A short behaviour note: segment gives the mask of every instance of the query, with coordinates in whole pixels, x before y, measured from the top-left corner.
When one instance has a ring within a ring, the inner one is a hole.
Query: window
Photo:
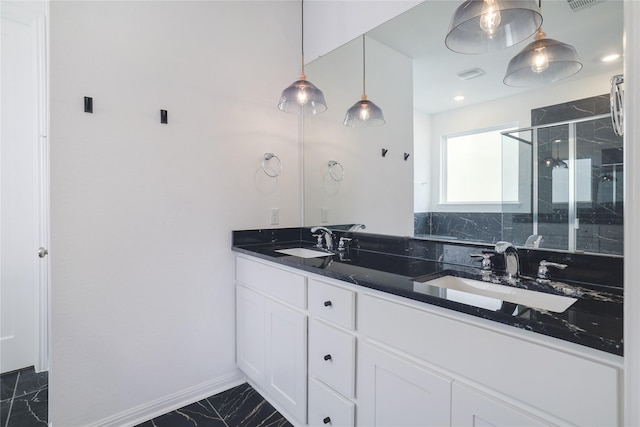
[[[447,136],[443,138],[443,163],[441,203],[489,204],[518,201],[519,155],[519,148],[518,143],[515,139],[502,137],[501,133],[517,128],[513,126],[479,130],[469,133]]]

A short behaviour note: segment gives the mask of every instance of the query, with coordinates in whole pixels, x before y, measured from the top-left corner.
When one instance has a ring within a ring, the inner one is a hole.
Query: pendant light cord
[[[363,55],[363,90],[362,99],[365,100],[366,98],[366,57],[365,40],[365,36],[363,33],[362,37],[363,39],[362,43]]]
[[[306,80],[306,77],[304,71],[304,0],[301,0],[301,69],[300,80]]]

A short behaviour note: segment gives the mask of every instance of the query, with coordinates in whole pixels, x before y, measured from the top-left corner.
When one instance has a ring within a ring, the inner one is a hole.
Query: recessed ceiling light
[[[611,62],[616,60],[620,58],[620,55],[618,54],[612,54],[610,55],[605,56],[600,59],[604,62]]]
[[[464,100],[465,98],[464,96],[460,95],[457,96],[456,97],[455,95],[454,100],[459,102],[460,101]]]

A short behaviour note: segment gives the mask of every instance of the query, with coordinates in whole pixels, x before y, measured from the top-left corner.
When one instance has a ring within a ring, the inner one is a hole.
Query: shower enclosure
[[[623,255],[623,138],[614,132],[609,113],[561,122],[542,125],[503,133],[503,146],[508,147],[518,146],[520,154],[519,165],[526,165],[526,155],[530,152],[531,170],[521,166],[519,187],[521,203],[517,206],[503,205],[503,238],[524,246],[529,235],[542,235],[541,248],[594,253]],[[530,195],[531,209],[524,213],[523,207]],[[513,164],[504,164],[507,169]]]

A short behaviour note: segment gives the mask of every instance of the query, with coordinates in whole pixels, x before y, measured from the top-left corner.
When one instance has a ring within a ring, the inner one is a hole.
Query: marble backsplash
[[[375,234],[370,233],[341,231],[337,229],[333,231],[335,242],[341,237],[352,238],[349,248],[436,261],[464,266],[480,268],[480,260],[470,255],[480,253],[484,250],[492,250],[495,245],[466,242],[448,242],[436,240]],[[553,276],[556,280],[577,282],[594,286],[623,289],[623,258],[618,256],[572,253],[539,249],[518,248],[521,274],[532,277],[536,276],[539,263],[543,259],[548,261],[566,264],[570,266],[564,270],[553,271]],[[232,245],[243,245],[291,242],[302,242],[310,247],[317,243],[309,227],[294,228],[265,229],[233,231]]]

